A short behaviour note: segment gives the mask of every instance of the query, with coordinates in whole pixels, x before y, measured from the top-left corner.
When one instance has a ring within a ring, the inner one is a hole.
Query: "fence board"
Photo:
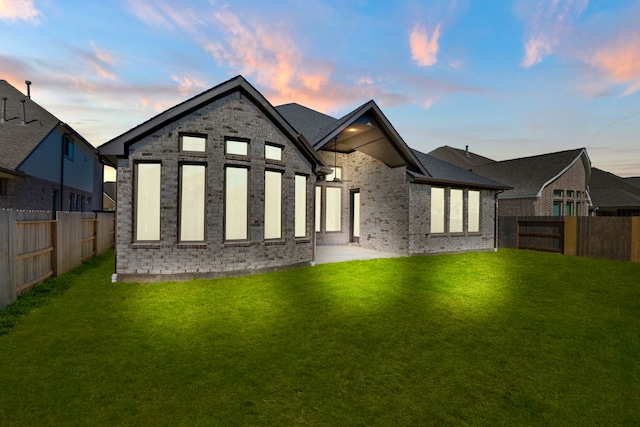
[[[16,290],[15,269],[15,232],[16,212],[11,210],[0,210],[0,308],[5,306],[12,302],[17,296]]]
[[[57,218],[57,240],[56,244],[58,256],[57,259],[56,274],[60,275],[73,269],[81,264],[83,248],[82,241],[83,233],[82,214],[77,212],[60,212]]]
[[[582,256],[609,259],[631,261],[631,217],[581,217],[578,223],[578,254]]]

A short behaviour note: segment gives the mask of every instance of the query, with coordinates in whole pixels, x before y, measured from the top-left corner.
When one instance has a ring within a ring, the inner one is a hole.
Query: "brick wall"
[[[192,277],[217,277],[278,269],[282,267],[309,264],[313,255],[313,199],[315,180],[309,161],[303,157],[293,143],[250,101],[236,92],[215,101],[159,130],[130,147],[129,158],[118,160],[118,199],[117,266],[118,280],[150,281],[160,279],[186,279]],[[188,161],[207,162],[206,241],[198,244],[178,244],[178,211],[179,163]],[[133,243],[134,164],[138,160],[162,162],[161,191],[161,241],[153,244]],[[235,164],[249,167],[249,240],[241,242],[224,242],[224,167]],[[264,241],[264,175],[265,167],[283,171],[283,186],[282,239],[277,241]],[[307,174],[307,238],[294,239],[294,177],[296,173]],[[179,132],[203,134],[207,136],[206,153],[181,153],[179,149]],[[249,138],[249,156],[244,160],[223,154],[225,137]],[[266,141],[284,146],[283,162],[267,162],[264,158],[264,145]]]
[[[466,188],[464,192],[463,224],[464,233],[449,233],[435,234],[430,232],[431,202],[431,186],[423,184],[412,183],[410,187],[410,209],[409,216],[410,232],[409,255],[490,250],[494,248],[495,222],[495,214],[494,191],[484,190],[480,191],[480,232],[468,233],[467,220],[468,205]],[[445,188],[445,223],[448,223],[449,190]]]
[[[536,215],[541,216],[553,216],[553,201],[563,201],[563,206],[562,215],[565,215],[566,202],[573,202],[574,215],[583,216],[588,215],[588,205],[585,191],[587,186],[584,166],[581,161],[578,161],[568,169],[564,174],[544,188],[541,195],[540,204],[540,208],[536,211]],[[553,194],[554,190],[562,190],[563,194],[562,198],[555,198]],[[578,201],[581,205],[579,214],[575,212]],[[572,191],[574,196],[568,196],[568,191]]]
[[[359,243],[361,247],[404,255],[408,254],[408,184],[406,178],[406,171],[405,167],[391,168],[374,158],[357,151],[349,154],[338,154],[334,159],[334,153],[321,151],[320,155],[328,165],[333,166],[337,159],[337,165],[343,168],[342,183],[322,182],[318,184],[323,187],[322,206],[322,219],[326,216],[326,200],[324,190],[327,186],[342,188],[342,199],[341,232],[325,232],[324,223],[321,230],[316,236],[318,245],[344,245],[349,243],[350,232],[350,204],[351,190],[360,190],[360,234]]]
[[[35,177],[17,177],[8,179],[7,184],[7,196],[0,196],[0,208],[22,210],[40,210],[51,211],[53,205],[52,194],[54,190],[58,192],[57,210],[65,211],[69,210],[69,196],[72,192],[75,196],[85,197],[85,211],[90,211],[101,208],[101,199],[97,205],[92,193],[87,192],[65,186],[62,195],[59,194],[60,186],[59,184]],[[91,199],[91,203],[87,202]]]

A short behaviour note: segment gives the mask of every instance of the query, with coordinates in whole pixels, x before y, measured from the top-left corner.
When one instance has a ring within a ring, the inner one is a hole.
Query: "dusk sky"
[[[593,166],[624,176],[640,176],[640,0],[392,1],[233,1],[125,0],[103,1],[37,0],[0,0],[0,77],[26,93],[25,80],[32,80],[32,98],[98,146],[153,116],[240,73],[274,105],[296,102],[338,118],[370,99],[375,100],[410,147],[426,152],[446,144],[498,160],[586,147]]]

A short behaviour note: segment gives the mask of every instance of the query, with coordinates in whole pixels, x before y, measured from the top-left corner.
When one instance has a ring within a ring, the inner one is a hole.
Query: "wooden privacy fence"
[[[76,267],[89,258],[99,255],[114,244],[115,232],[115,218],[113,212],[96,213],[58,212],[56,220],[52,220],[49,212],[33,211],[0,210],[0,308],[15,300],[20,293],[49,277],[60,275]]]
[[[499,224],[498,243],[499,247],[508,248],[527,249],[556,252],[570,255],[640,262],[640,217],[585,217],[570,216],[566,217],[499,217]]]

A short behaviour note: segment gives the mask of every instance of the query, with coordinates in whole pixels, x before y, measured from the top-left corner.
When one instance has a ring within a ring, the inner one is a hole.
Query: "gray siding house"
[[[274,107],[240,75],[164,112],[99,147],[100,154],[117,165],[117,217],[116,272],[118,281],[146,281],[239,275],[305,265],[314,261],[316,245],[354,245],[404,255],[494,249],[496,194],[506,186],[409,148],[373,100],[368,102],[338,120],[295,103]]]
[[[54,216],[56,211],[93,211],[102,209],[102,190],[103,168],[96,149],[87,142],[82,136],[14,87],[4,80],[0,80],[1,113],[0,118],[0,208],[28,210],[51,210]]]

